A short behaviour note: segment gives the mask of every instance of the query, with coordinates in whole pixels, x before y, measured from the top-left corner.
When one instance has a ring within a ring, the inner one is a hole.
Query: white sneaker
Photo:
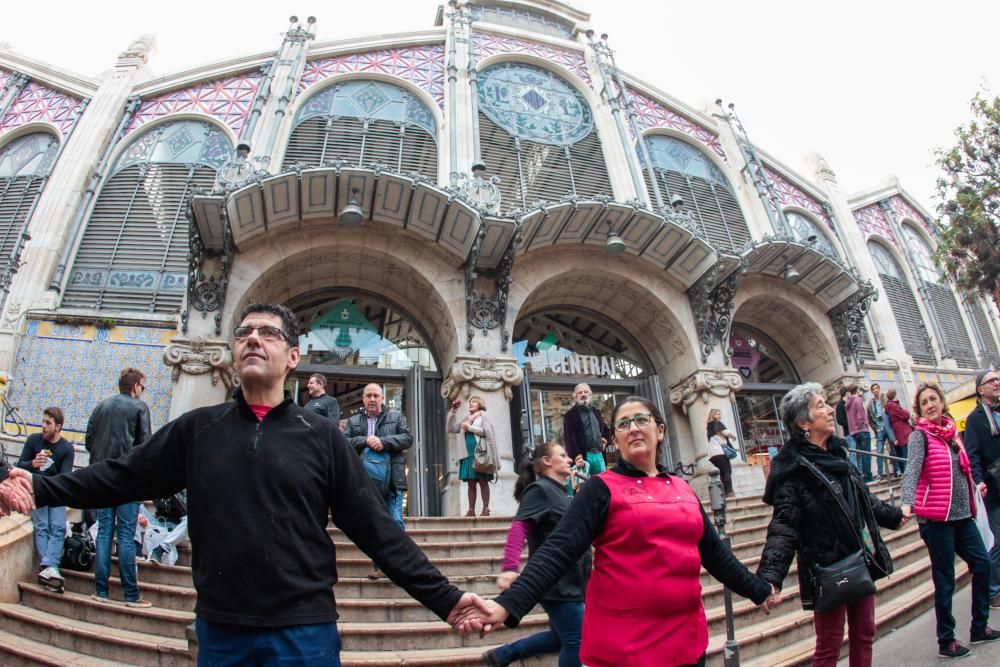
[[[39,573],[39,580],[44,584],[60,584],[64,582],[64,578],[56,567],[48,566]]]

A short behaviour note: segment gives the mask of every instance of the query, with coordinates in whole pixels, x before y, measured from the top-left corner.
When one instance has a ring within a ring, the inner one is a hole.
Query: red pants
[[[826,612],[814,612],[814,624],[816,636],[816,645],[812,667],[836,667],[843,642],[845,615],[849,628],[849,667],[870,667],[872,663],[872,648],[876,630],[874,613],[875,609],[875,596],[871,595],[848,605],[844,605]]]

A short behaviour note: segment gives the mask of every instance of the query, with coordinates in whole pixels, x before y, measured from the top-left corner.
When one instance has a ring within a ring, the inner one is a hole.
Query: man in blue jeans
[[[122,457],[149,438],[151,433],[149,408],[140,398],[145,389],[146,377],[142,371],[129,367],[121,372],[118,383],[119,394],[99,403],[92,412],[87,425],[85,446],[90,455],[91,464]],[[134,537],[140,503],[130,502],[97,510],[98,530],[96,542],[95,577],[95,594],[91,597],[100,602],[109,602],[109,583],[113,535],[117,528],[119,571],[126,607],[150,607],[151,603],[141,598],[137,581],[136,556]]]

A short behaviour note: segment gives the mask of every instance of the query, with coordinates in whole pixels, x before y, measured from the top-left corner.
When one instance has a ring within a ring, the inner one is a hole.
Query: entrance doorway
[[[404,495],[404,516],[439,516],[442,511],[441,498],[447,474],[447,435],[444,431],[444,407],[440,398],[441,378],[436,359],[419,325],[400,308],[371,293],[332,290],[318,295],[308,295],[288,304],[305,326],[306,333],[299,338],[302,358],[296,371],[289,376],[285,387],[300,406],[310,400],[306,388],[310,374],[319,373],[327,379],[326,393],[337,399],[341,410],[341,426],[349,417],[363,411],[362,394],[366,384],[375,383],[382,387],[386,408],[402,413],[413,436],[413,445],[407,452],[407,491]]]

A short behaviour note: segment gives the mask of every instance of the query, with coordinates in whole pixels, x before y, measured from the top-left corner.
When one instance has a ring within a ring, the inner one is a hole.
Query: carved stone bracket
[[[732,314],[735,296],[740,282],[744,274],[742,266],[725,277],[721,276],[723,270],[728,264],[724,261],[719,261],[687,291],[694,318],[696,329],[701,347],[701,360],[704,364],[714,348],[721,343],[727,341],[732,322]],[[723,354],[727,362],[729,358],[727,346],[723,345]]]
[[[230,272],[235,252],[235,244],[225,207],[221,210],[225,219],[225,230],[222,251],[213,251],[205,248],[195,223],[188,211],[190,244],[188,280],[187,307],[182,309],[181,314],[182,332],[187,333],[191,309],[201,312],[203,319],[210,312],[215,312],[215,335],[221,335],[221,321]],[[206,259],[218,257],[219,263],[218,272],[209,275],[203,270]]]
[[[690,406],[700,399],[703,403],[708,403],[711,397],[729,400],[735,392],[742,387],[743,379],[739,372],[733,369],[700,369],[671,389],[670,399],[673,404],[680,405],[686,415]]]
[[[163,356],[164,364],[171,368],[172,379],[175,383],[179,379],[181,372],[191,375],[202,375],[211,373],[212,384],[217,385],[221,379],[228,390],[238,385],[238,381],[232,365],[232,356],[228,344],[221,340],[208,340],[197,336],[190,339],[178,337],[164,350]]]
[[[490,330],[500,327],[501,341],[501,352],[508,352],[510,335],[506,325],[507,304],[516,249],[522,238],[520,226],[516,227],[513,237],[496,268],[491,273],[495,281],[495,288],[493,296],[479,292],[476,288],[476,281],[479,276],[476,266],[482,244],[486,234],[486,224],[481,224],[466,264],[465,276],[467,321],[467,332],[466,351],[471,353],[474,329],[479,329],[485,336]]]
[[[861,333],[864,327],[864,318],[870,310],[871,302],[878,299],[878,290],[872,286],[870,281],[865,280],[859,283],[859,290],[829,311],[829,315],[841,354],[845,371],[851,361],[858,365],[858,353],[861,342]]]
[[[509,402],[512,398],[512,387],[520,385],[524,378],[522,371],[514,357],[496,357],[492,355],[459,355],[449,370],[442,383],[442,396],[452,401],[458,397],[469,398],[473,389],[488,392],[494,392],[502,389],[505,397]]]

